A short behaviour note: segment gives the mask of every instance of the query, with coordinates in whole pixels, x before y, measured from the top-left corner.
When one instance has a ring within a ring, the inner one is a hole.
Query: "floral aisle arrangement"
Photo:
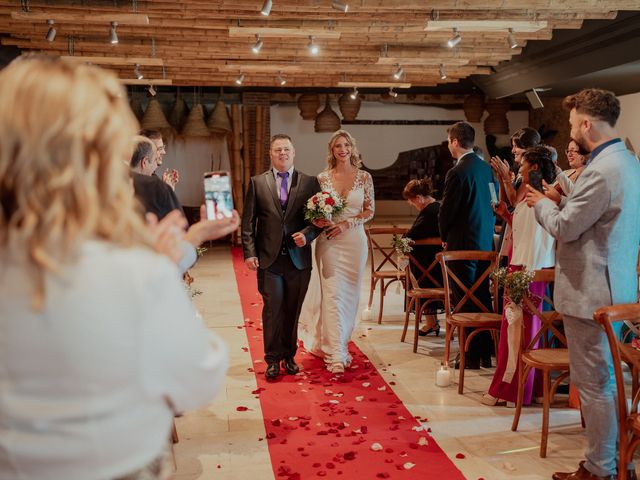
[[[394,234],[392,238],[391,244],[395,251],[397,259],[397,278],[399,281],[406,267],[408,266],[409,262],[408,254],[413,250],[413,245],[414,241],[410,238]],[[398,282],[396,289],[396,293],[400,294],[400,283]]]
[[[323,191],[317,193],[310,198],[308,200],[305,206],[305,219],[310,221],[321,220],[325,219],[331,221],[333,217],[337,216],[343,211],[346,206],[346,200],[334,192]]]
[[[512,381],[517,368],[517,358],[520,347],[522,331],[523,313],[523,309],[522,302],[525,297],[529,298],[534,304],[541,299],[531,293],[529,288],[535,275],[532,271],[525,270],[509,271],[505,266],[497,269],[492,273],[491,277],[499,286],[504,288],[505,301],[504,303],[505,317],[507,321],[508,351],[507,365],[503,377],[503,381],[508,383]],[[536,312],[527,312],[533,315]]]

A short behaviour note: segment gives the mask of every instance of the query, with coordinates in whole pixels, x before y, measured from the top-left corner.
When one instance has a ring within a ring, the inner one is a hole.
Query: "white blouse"
[[[533,208],[529,208],[523,200],[517,204],[513,213],[512,222],[513,247],[511,261],[511,265],[520,265],[525,266],[529,270],[553,267],[555,266],[555,241],[553,237],[542,228],[535,218],[535,212]]]
[[[125,249],[92,240],[80,249],[78,261],[64,269],[63,276],[47,275],[45,280],[46,300],[42,312],[31,310],[32,280],[26,273],[25,262],[7,254],[0,256],[0,479],[57,479],[74,480],[111,479],[137,470],[159,455],[168,441],[173,415],[171,404],[178,411],[195,408],[209,401],[221,386],[227,368],[227,351],[220,339],[209,332],[197,316],[176,269],[167,259],[140,248]]]

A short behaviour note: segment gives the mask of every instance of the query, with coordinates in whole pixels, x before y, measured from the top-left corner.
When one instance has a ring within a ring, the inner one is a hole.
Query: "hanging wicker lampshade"
[[[334,132],[340,129],[341,123],[339,116],[331,109],[330,102],[330,95],[327,94],[326,97],[325,108],[321,112],[317,114],[314,127],[315,132]]]
[[[130,103],[130,107],[132,111],[138,120],[139,121],[141,121],[143,117],[144,113],[141,102],[139,96],[132,94],[131,100]]]
[[[226,106],[220,97],[208,119],[207,126],[212,133],[225,135],[230,133],[232,130],[231,120]]]
[[[476,123],[481,121],[484,112],[485,106],[485,100],[484,95],[480,94],[471,94],[466,97],[463,104],[463,108],[465,115],[467,121]]]
[[[352,121],[356,119],[358,113],[361,106],[361,100],[359,94],[355,98],[352,98],[350,93],[344,93],[338,100],[339,107],[342,114],[343,119],[347,121]]]
[[[175,101],[169,114],[168,121],[177,131],[181,131],[183,127],[189,112],[188,106],[182,97],[178,89]]]
[[[320,100],[319,95],[315,94],[302,94],[298,99],[298,105],[300,112],[301,117],[306,120],[312,120],[316,118],[317,111],[320,105]]]
[[[171,126],[167,120],[161,106],[160,102],[156,98],[152,98],[149,102],[148,106],[143,116],[141,123],[141,127],[144,129],[151,129],[160,130],[167,129],[171,130]]]
[[[509,126],[506,114],[510,107],[510,102],[506,99],[492,99],[487,102],[486,109],[489,114],[484,123],[484,129],[486,134],[509,134]]]
[[[202,104],[197,104],[192,107],[186,120],[182,133],[185,136],[210,136],[210,132],[204,120],[204,109]]]

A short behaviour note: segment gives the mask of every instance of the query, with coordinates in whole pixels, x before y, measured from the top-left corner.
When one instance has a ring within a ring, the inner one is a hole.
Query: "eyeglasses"
[[[579,150],[571,149],[567,149],[566,151],[565,149],[565,153],[568,157],[568,155],[573,154],[580,155],[580,151]]]

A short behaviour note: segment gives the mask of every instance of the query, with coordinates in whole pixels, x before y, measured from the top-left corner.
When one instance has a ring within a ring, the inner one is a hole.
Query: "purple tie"
[[[286,204],[288,197],[288,180],[289,172],[278,172],[277,174],[281,179],[281,184],[279,194],[280,203],[283,208]]]

